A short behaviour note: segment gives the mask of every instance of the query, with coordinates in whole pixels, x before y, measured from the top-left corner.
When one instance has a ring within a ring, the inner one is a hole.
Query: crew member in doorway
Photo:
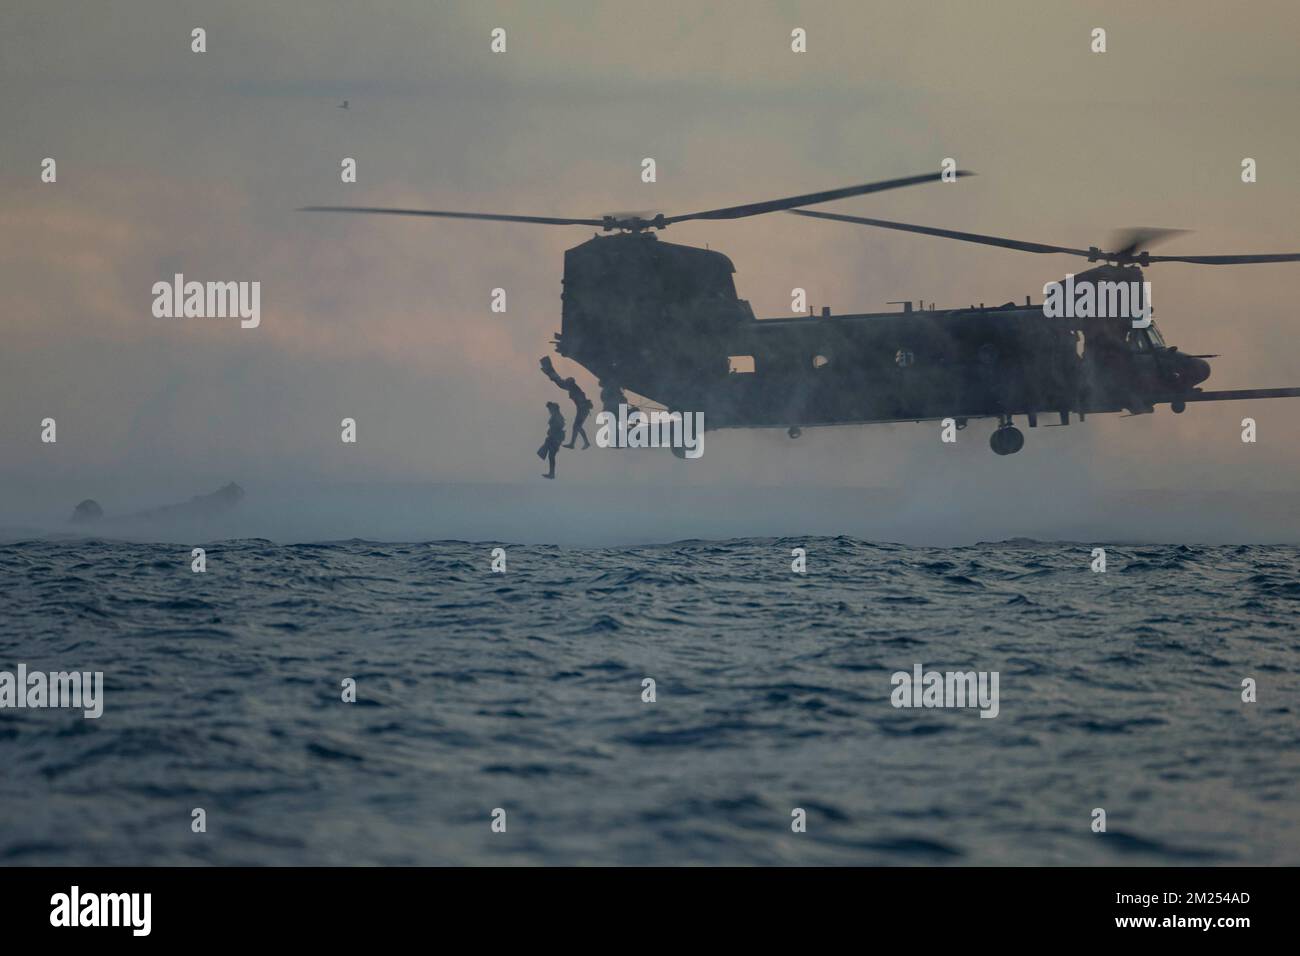
[[[627,414],[629,418],[633,412],[640,411],[637,406],[629,404],[626,395],[618,385],[601,380],[600,385],[600,394],[603,410],[615,416],[619,415],[619,405],[629,405]]]

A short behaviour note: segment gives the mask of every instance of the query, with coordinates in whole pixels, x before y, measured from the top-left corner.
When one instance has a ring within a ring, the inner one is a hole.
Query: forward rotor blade
[[[985,235],[855,216],[799,209],[792,209],[791,213],[797,215],[936,236],[1042,254],[1059,253],[1090,257],[1094,251],[1003,238]]]
[[[734,219],[792,209],[796,207],[823,203],[839,199],[895,189],[927,182],[940,181],[942,172],[936,172],[785,198],[697,212],[664,218],[666,224],[692,220],[719,220]],[[957,176],[975,175],[970,171],[956,171]]]
[[[954,239],[1041,254],[1058,253],[1079,256],[1095,261],[1135,260],[1140,257],[1144,263],[1175,262],[1215,265],[1290,262],[1300,261],[1300,253],[1192,256],[1160,256],[1135,253],[1133,241],[1148,242],[1158,240],[1185,231],[1147,229],[1128,233],[1129,248],[1116,252],[1107,252],[1095,249],[1079,249],[1003,238],[985,235],[841,214],[799,209],[792,209],[792,214],[814,218],[838,221]]]
[[[300,207],[299,211],[316,211],[451,218],[558,225],[578,225],[601,226],[605,223],[602,219],[587,219],[459,212],[379,207],[321,206]]]
[[[1300,261],[1300,253],[1290,253],[1286,254],[1224,255],[1198,256],[1148,256],[1148,262],[1178,262],[1219,265],[1224,264],[1242,264],[1288,262]]]

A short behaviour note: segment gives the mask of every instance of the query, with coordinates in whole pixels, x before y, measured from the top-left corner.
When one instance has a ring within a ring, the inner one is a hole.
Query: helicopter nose
[[[1187,385],[1194,386],[1206,380],[1211,375],[1211,369],[1209,363],[1203,359],[1192,357],[1185,357],[1182,375]]]

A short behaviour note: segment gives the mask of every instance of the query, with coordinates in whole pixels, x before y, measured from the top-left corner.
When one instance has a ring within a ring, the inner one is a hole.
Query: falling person
[[[550,414],[546,439],[537,452],[538,457],[544,460],[549,459],[549,473],[543,475],[544,478],[555,479],[555,459],[564,437],[565,423],[558,404],[554,402],[546,402]]]
[[[575,406],[575,418],[570,441],[565,447],[573,449],[580,434],[584,442],[584,451],[591,446],[583,425],[594,406],[573,377],[561,379],[555,370],[549,356],[542,358],[540,363],[543,371],[555,384],[566,391]]]

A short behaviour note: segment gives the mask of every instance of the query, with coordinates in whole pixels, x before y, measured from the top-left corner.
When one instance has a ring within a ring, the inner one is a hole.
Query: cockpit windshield
[[[1164,340],[1154,323],[1145,329],[1131,329],[1127,335],[1127,341],[1131,349],[1141,352],[1159,350],[1166,348]]]

